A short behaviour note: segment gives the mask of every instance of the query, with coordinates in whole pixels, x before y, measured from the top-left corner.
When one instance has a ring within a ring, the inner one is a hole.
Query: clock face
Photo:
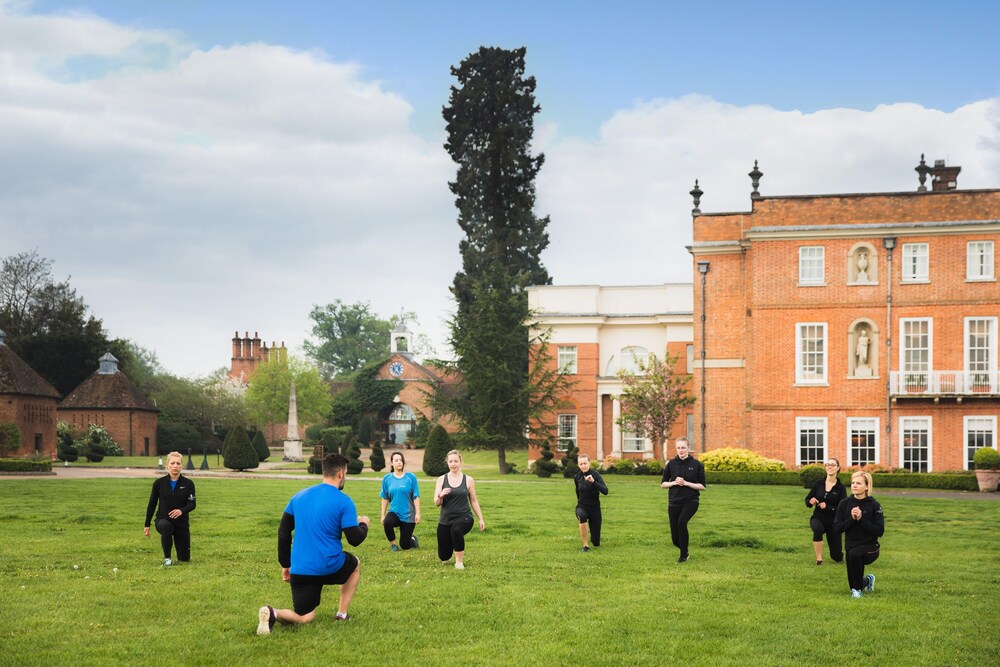
[[[390,373],[395,377],[400,377],[403,373],[403,364],[397,361],[391,363],[389,369]]]

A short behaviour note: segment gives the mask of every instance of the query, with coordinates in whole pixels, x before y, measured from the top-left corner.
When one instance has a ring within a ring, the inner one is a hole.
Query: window
[[[796,383],[807,384],[820,384],[825,383],[827,378],[826,343],[826,323],[798,323],[796,341]]]
[[[820,246],[805,246],[799,248],[799,285],[824,285],[824,247]]]
[[[845,465],[852,466],[861,466],[878,463],[878,418],[848,418],[847,422],[849,439],[848,446],[848,459]]]
[[[685,430],[687,439],[691,450],[694,451],[695,447],[694,416],[693,414],[686,414],[686,428]]]
[[[826,460],[826,440],[827,418],[796,418],[796,423],[798,442],[797,455],[797,465],[822,462]]]
[[[577,415],[573,414],[562,414],[558,416],[558,451],[566,451],[577,444]]]
[[[577,350],[576,346],[558,346],[558,364],[559,372],[565,374],[577,374]]]
[[[997,349],[997,317],[982,317],[980,318],[965,318],[965,371],[967,375],[968,390],[974,392],[987,392],[992,393],[996,391]]]
[[[630,425],[626,427],[629,430],[623,430],[622,437],[622,450],[625,452],[642,452],[646,451],[646,439],[635,426]]]
[[[902,265],[901,269],[903,282],[923,282],[928,281],[929,277],[928,268],[928,262],[929,252],[927,243],[907,243],[902,245],[903,251]]]
[[[971,241],[967,243],[967,280],[994,280],[994,245],[993,241]]]
[[[977,449],[987,447],[996,448],[996,440],[997,420],[996,416],[978,417],[965,416],[964,425],[966,448],[965,470],[975,470],[974,455]]]
[[[914,472],[930,472],[931,436],[931,417],[901,417],[900,422],[901,454],[899,459],[902,467]]]
[[[901,318],[900,323],[900,338],[902,342],[900,350],[900,366],[902,374],[903,388],[905,393],[919,393],[926,390],[932,365],[932,318]]]
[[[645,347],[637,346],[628,346],[621,349],[621,357],[620,368],[627,371],[640,375],[645,373],[639,368],[640,364],[645,364],[649,355],[648,351]]]
[[[686,344],[686,373],[694,373],[694,344]]]

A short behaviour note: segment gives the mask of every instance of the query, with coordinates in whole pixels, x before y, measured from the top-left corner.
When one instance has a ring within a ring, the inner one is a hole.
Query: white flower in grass
[[[79,566],[75,564],[73,566],[73,570],[78,570],[79,568]]]

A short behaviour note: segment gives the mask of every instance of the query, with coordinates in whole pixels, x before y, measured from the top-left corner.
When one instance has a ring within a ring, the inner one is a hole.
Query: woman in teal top
[[[381,522],[392,551],[407,550],[418,546],[418,539],[413,535],[416,524],[420,522],[420,497],[417,478],[411,473],[405,471],[405,460],[401,452],[393,452],[390,458],[390,466],[391,472],[383,477],[380,495],[381,501]],[[395,527],[400,527],[400,541],[397,545]]]

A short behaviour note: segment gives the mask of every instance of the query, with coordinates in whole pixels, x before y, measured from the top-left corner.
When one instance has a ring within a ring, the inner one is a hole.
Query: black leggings
[[[400,536],[399,545],[402,550],[410,550],[413,546],[413,535],[415,528],[415,523],[403,523],[395,512],[387,512],[383,525],[384,531],[387,539],[391,542],[396,540],[395,527],[400,527]]]
[[[690,520],[698,510],[699,502],[696,500],[689,500],[679,504],[672,504],[668,506],[668,513],[672,543],[680,550],[680,556],[684,557],[688,556],[689,535],[687,525]]]
[[[842,538],[841,534],[834,531],[832,518],[828,524],[814,515],[810,520],[810,526],[813,532],[813,542],[822,542],[825,534],[828,545],[831,559],[836,562],[841,562],[843,559]]]
[[[461,552],[465,550],[465,543],[464,536],[470,532],[474,522],[472,516],[465,516],[457,519],[450,525],[438,524],[437,529],[438,555],[441,561],[446,561],[450,559],[455,551]]]
[[[849,583],[851,590],[861,590],[866,585],[864,571],[865,565],[873,563],[879,556],[879,547],[872,544],[866,544],[858,546],[852,547],[847,550],[846,564]]]
[[[589,524],[590,541],[593,546],[600,546],[602,518],[601,510],[599,506],[584,506],[578,505],[576,508],[576,515],[580,524],[587,523]]]
[[[175,523],[167,519],[157,519],[155,527],[161,536],[161,544],[165,559],[170,558],[171,554],[172,546],[176,546],[177,556],[178,561],[186,562],[190,560],[190,530],[189,525]]]

